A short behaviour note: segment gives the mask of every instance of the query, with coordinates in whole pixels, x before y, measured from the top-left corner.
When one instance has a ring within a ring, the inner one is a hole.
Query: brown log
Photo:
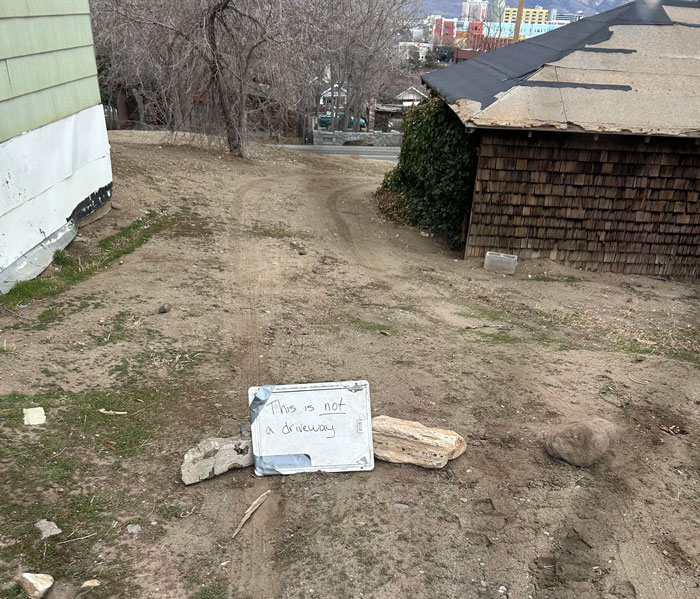
[[[376,416],[372,421],[375,458],[388,462],[413,464],[427,468],[443,468],[448,461],[461,455],[466,450],[466,444],[463,438],[453,431],[429,427],[417,422],[398,419],[386,416]]]

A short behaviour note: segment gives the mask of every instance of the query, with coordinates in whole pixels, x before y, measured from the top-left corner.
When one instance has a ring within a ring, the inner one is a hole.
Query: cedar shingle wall
[[[521,132],[483,133],[466,252],[466,256],[482,256],[489,250],[518,254],[522,258],[548,257],[576,268],[627,273],[685,276],[700,276],[700,146],[693,140],[673,138],[652,138],[648,144],[641,137],[600,135],[597,142],[592,134],[534,133],[532,138]]]

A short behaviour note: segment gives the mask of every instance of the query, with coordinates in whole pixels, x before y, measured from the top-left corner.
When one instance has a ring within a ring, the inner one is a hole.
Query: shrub
[[[398,165],[385,176],[379,192],[394,192],[401,195],[401,208],[394,207],[393,212],[401,214],[410,223],[443,235],[451,247],[456,248],[464,241],[461,237],[463,220],[468,215],[471,205],[477,158],[477,141],[471,139],[462,123],[450,108],[441,99],[432,99],[408,110],[403,121],[403,138]]]

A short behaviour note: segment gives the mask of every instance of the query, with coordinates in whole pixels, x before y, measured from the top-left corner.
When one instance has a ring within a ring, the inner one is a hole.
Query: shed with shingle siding
[[[481,139],[465,255],[480,256],[491,250],[518,254],[522,258],[547,257],[578,268],[616,272],[691,277],[700,275],[700,3],[666,0],[659,3],[640,0],[423,77],[427,85],[451,106],[467,128]]]

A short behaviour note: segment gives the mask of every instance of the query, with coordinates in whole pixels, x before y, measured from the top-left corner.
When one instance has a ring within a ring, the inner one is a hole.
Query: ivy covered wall
[[[386,175],[378,194],[394,193],[392,212],[399,215],[412,224],[444,236],[450,247],[457,248],[464,245],[473,192],[477,160],[478,136],[468,134],[464,126],[454,113],[442,100],[434,98],[408,110],[403,122],[403,138],[398,165]]]

